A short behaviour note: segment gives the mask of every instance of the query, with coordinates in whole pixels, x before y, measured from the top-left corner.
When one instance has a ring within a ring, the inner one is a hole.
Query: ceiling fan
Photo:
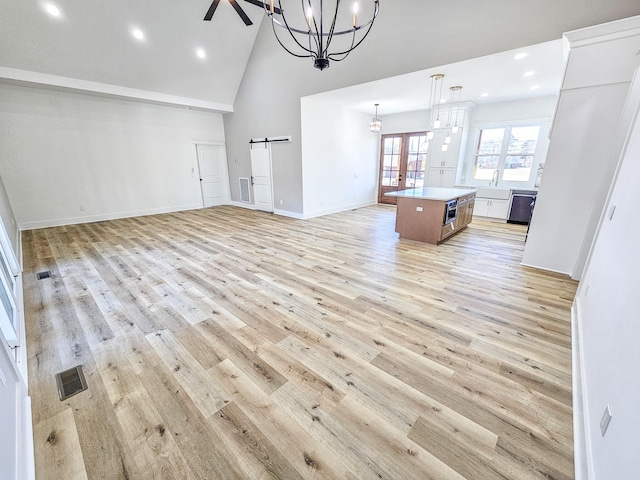
[[[253,24],[251,20],[237,2],[237,0],[227,0],[233,7],[244,22],[247,27]],[[206,21],[211,21],[212,18],[221,0],[213,0],[203,20]],[[251,4],[258,6],[262,8],[267,8],[268,6],[265,2],[258,0],[243,0]],[[280,9],[275,7],[274,8],[275,13],[280,14]]]

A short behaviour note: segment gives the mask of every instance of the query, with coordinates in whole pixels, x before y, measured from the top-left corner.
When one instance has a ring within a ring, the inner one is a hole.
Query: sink
[[[502,188],[496,187],[476,187],[476,196],[479,197],[497,199],[509,199],[511,191],[511,189]]]

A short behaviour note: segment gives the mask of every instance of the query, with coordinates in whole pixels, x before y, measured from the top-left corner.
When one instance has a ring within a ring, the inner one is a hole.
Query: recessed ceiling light
[[[489,93],[485,93],[487,92],[483,93],[479,96],[484,97],[488,97],[489,95]]]
[[[47,13],[48,13],[53,16],[60,16],[60,11],[58,7],[53,4],[47,4],[45,8],[46,8]]]
[[[517,60],[523,59],[523,58],[527,57],[528,54],[524,52],[516,54],[514,58]]]
[[[200,48],[196,50],[196,55],[200,58],[204,59],[206,56],[206,52],[201,48]]]
[[[539,89],[539,85],[534,85],[530,87],[530,90],[535,90]]]
[[[132,35],[136,38],[140,40],[143,40],[144,38],[144,33],[139,29],[134,29],[132,33]]]
[[[524,77],[529,77],[534,75],[536,73],[533,71],[528,71],[524,73]]]

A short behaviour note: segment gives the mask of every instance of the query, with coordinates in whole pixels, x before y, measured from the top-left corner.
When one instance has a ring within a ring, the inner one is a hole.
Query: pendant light
[[[430,77],[431,81],[430,85],[429,106],[428,104],[429,112],[429,125],[427,133],[427,139],[432,140],[434,136],[434,132],[435,128],[439,128],[439,110],[438,113],[438,117],[434,118],[435,103],[438,96],[438,89],[441,93],[442,86],[443,74],[435,74]]]
[[[437,101],[437,113],[436,118],[433,123],[434,130],[440,128],[441,126],[440,114],[441,110],[442,96],[443,81],[444,75],[441,74],[433,76],[436,77],[436,97],[433,101]],[[437,88],[439,84],[439,92]]]
[[[456,102],[456,104],[460,104],[462,86],[452,86],[450,88],[452,100]],[[458,115],[460,109],[458,105],[455,112],[455,119],[454,124],[451,128],[451,133],[454,134],[458,133],[459,129],[458,120]],[[464,109],[463,114],[464,116]],[[457,95],[457,100],[456,98]]]
[[[375,105],[375,115],[372,120],[369,124],[369,130],[374,133],[380,133],[380,132],[382,128],[382,122],[380,118],[378,118],[378,108],[379,104],[377,102]]]

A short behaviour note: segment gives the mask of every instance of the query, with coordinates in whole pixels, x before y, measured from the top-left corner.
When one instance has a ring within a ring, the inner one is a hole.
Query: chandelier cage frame
[[[300,58],[313,58],[315,67],[321,70],[328,68],[331,61],[342,61],[356,48],[361,44],[368,35],[379,12],[379,0],[363,0],[373,2],[373,15],[367,22],[357,25],[357,9],[353,13],[353,28],[335,31],[341,4],[341,0],[335,0],[335,9],[330,26],[325,32],[324,20],[324,0],[319,0],[320,10],[318,19],[315,13],[311,0],[300,0],[300,6],[308,28],[305,30],[291,26],[282,4],[282,0],[270,0],[263,3],[266,14],[271,21],[275,37],[284,50],[293,56]],[[328,52],[334,36],[352,34],[350,48],[334,52]],[[285,44],[278,34],[277,26],[286,30],[293,41],[304,53],[295,52]],[[305,37],[308,41],[308,47],[297,37]],[[358,31],[364,31],[363,36],[356,41]],[[285,3],[293,5],[294,0]],[[310,16],[304,12],[311,12]]]

